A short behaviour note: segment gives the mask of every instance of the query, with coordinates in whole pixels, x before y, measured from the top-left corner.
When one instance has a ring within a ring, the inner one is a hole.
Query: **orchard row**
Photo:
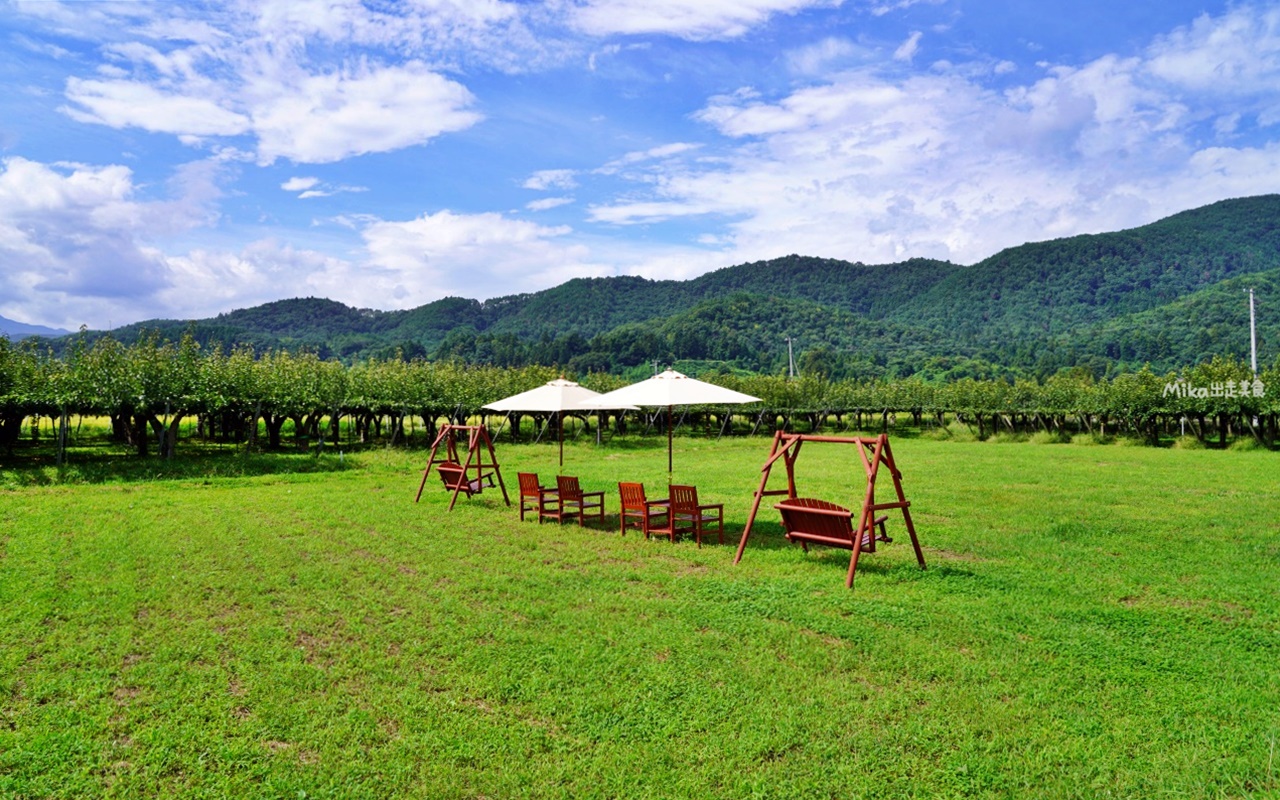
[[[372,431],[402,442],[406,417],[420,419],[429,432],[440,418],[465,419],[482,413],[483,405],[537,386],[560,375],[555,367],[488,367],[446,362],[383,360],[347,365],[308,353],[202,350],[190,337],[176,344],[148,338],[127,346],[108,338],[68,350],[61,358],[27,344],[15,345],[0,337],[0,445],[13,445],[26,418],[91,415],[111,418],[115,434],[145,454],[154,443],[163,454],[173,452],[180,424],[195,417],[203,434],[243,437],[265,430],[267,447],[277,447],[284,423],[292,420],[294,432],[324,438],[324,425],[335,431],[344,416],[365,436]],[[691,420],[732,434],[735,426],[770,431],[776,426],[887,425],[892,417],[908,414],[916,424],[941,423],[951,416],[973,425],[981,436],[1000,430],[1127,430],[1156,440],[1176,422],[1202,437],[1247,431],[1268,444],[1274,442],[1280,403],[1280,365],[1254,375],[1245,362],[1216,358],[1174,374],[1158,375],[1147,369],[1099,381],[1081,370],[1063,372],[1042,382],[965,379],[940,385],[913,379],[861,382],[759,375],[712,374],[699,377],[762,398],[762,403],[730,409],[693,409]],[[624,381],[606,373],[577,376],[583,385],[602,392],[619,387]]]

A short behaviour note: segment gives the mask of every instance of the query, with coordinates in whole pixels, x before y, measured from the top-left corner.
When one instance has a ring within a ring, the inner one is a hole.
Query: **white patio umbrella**
[[[601,405],[594,403],[603,396],[572,381],[560,378],[528,391],[514,395],[484,406],[488,410],[511,412],[554,413],[558,415],[559,442],[559,463],[563,467],[563,415],[565,411],[592,411],[606,409],[639,410],[631,405]]]
[[[691,378],[674,370],[669,369],[648,379],[601,395],[593,401],[596,408],[616,408],[618,403],[639,406],[668,408],[668,473],[672,473],[672,434],[671,413],[674,406],[740,404],[757,402],[761,399],[737,391]]]

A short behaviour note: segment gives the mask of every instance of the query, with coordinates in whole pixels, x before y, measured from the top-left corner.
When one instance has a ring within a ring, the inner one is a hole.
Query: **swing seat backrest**
[[[483,483],[479,478],[468,480],[464,468],[456,462],[441,462],[435,466],[446,489],[450,491],[457,489],[469,496],[480,493],[483,488]]]
[[[855,544],[855,537],[852,520],[853,513],[848,509],[824,500],[809,498],[792,498],[774,505],[780,511],[787,540],[804,544],[818,544],[852,550]],[[875,538],[872,530],[863,530],[858,538],[861,552],[875,552]],[[872,526],[880,525],[883,531],[883,523],[887,518],[883,516],[874,520]]]

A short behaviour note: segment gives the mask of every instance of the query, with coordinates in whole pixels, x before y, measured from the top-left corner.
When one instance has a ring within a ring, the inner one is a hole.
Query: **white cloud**
[[[575,178],[576,171],[567,169],[538,170],[522,184],[522,188],[541,191],[552,189],[567,190],[576,188],[578,184]]]
[[[542,211],[576,202],[573,197],[550,197],[526,203],[526,209],[534,211]]]
[[[962,65],[907,77],[868,68],[841,73],[822,83],[767,100],[752,89],[714,98],[695,117],[738,143],[714,158],[655,167],[640,177],[642,190],[589,207],[591,220],[615,224],[647,223],[698,215],[720,216],[733,243],[725,258],[751,260],[795,252],[884,263],[919,254],[971,264],[1005,246],[1069,235],[1125,228],[1226,197],[1275,192],[1276,146],[1237,148],[1212,136],[1235,136],[1244,122],[1229,116],[1231,106],[1195,83],[1191,66],[1230,54],[1273,53],[1280,11],[1236,11],[1167,36],[1135,58],[1107,56],[1077,67],[1049,65],[1040,80],[998,92],[985,84],[993,69]],[[1223,93],[1254,92],[1272,108],[1280,102],[1280,80],[1269,80],[1269,67],[1225,68]]]
[[[839,37],[827,37],[818,42],[786,53],[786,60],[791,71],[798,74],[815,76],[824,74],[831,70],[833,66],[857,56],[864,55],[863,50],[847,39]]]
[[[398,67],[372,68],[309,76],[255,105],[252,111],[254,130],[258,137],[258,161],[266,165],[281,156],[302,163],[327,163],[366,153],[388,151],[423,143],[443,133],[465,129],[481,119],[479,114],[466,110],[475,100],[466,88],[433,72],[421,63],[413,62]]]
[[[912,60],[919,49],[919,44],[922,37],[922,32],[915,30],[895,51],[893,56],[895,60],[909,62]]]
[[[281,185],[281,189],[288,192],[301,192],[312,188],[320,183],[319,179],[314,177],[292,177]]]
[[[841,0],[587,0],[575,6],[571,19],[576,26],[590,34],[600,36],[615,34],[664,34],[692,40],[727,39],[740,37],[752,28],[764,23],[775,14],[793,14],[809,8],[839,6]]]
[[[368,191],[368,187],[339,185],[337,186],[327,186],[321,189],[314,189],[302,192],[298,195],[299,199],[307,199],[333,196],[342,193],[358,193]]]
[[[166,187],[155,187],[122,165],[46,164],[10,157],[0,169],[0,315],[67,327],[160,316],[203,316],[288,295],[319,294],[363,307],[412,307],[450,293],[483,297],[544,288],[575,276],[625,273],[687,278],[711,268],[795,252],[876,262],[925,254],[970,263],[1005,245],[1090,231],[1115,230],[1225,197],[1276,191],[1280,149],[1261,128],[1280,122],[1280,9],[1242,6],[1158,37],[1146,49],[1080,64],[1045,64],[1035,70],[977,55],[919,69],[920,33],[880,52],[877,66],[857,44],[835,36],[778,56],[779,80],[708,99],[695,117],[708,135],[646,148],[654,139],[602,114],[595,129],[636,149],[593,170],[553,169],[530,173],[521,186],[549,194],[523,206],[534,213],[579,201],[596,235],[502,215],[440,211],[405,220],[367,207],[309,228],[241,244],[236,230],[193,232],[218,220],[219,175],[283,159],[306,165],[405,148],[478,124],[482,105],[463,82],[482,87],[495,71],[520,72],[575,54],[574,64],[640,46],[685,46],[585,41],[554,29],[568,18],[594,35],[660,34],[691,39],[729,39],[784,15],[834,3],[805,0],[559,0],[546,4],[451,0],[372,4],[352,0],[274,1],[204,10],[168,5],[161,21],[150,4],[24,4],[74,40],[100,43],[103,64],[65,82],[67,113],[79,121],[165,133],[216,155],[175,170]],[[258,173],[303,200],[366,189],[319,178],[352,173],[300,167]],[[656,226],[641,239],[612,238],[618,226],[695,218],[701,227],[671,225],[703,247],[651,244],[667,231]],[[600,199],[595,182],[622,187],[612,199]],[[912,4],[907,1],[872,4],[873,13]],[[502,197],[500,208],[517,208],[524,200]],[[599,64],[621,74],[623,58]]]
[[[217,216],[211,204],[221,195],[217,186],[221,165],[198,161],[180,168],[169,182],[169,198],[157,200],[139,200],[131,169],[117,165],[98,167],[80,164],[43,164],[16,157],[0,161],[0,295],[6,298],[0,309],[56,326],[74,328],[85,322],[102,326],[105,308],[137,309],[171,284],[173,277],[163,253],[154,243],[155,239],[211,223]]]
[[[84,80],[73,77],[67,80],[66,93],[68,100],[75,105],[64,107],[64,111],[77,121],[101,124],[117,128],[131,126],[154,132],[198,136],[232,136],[248,132],[251,121],[244,115],[227,109],[195,92],[188,94],[166,92],[147,84],[123,80]]]
[[[67,98],[78,106],[64,109],[74,119],[117,127],[137,127],[154,132],[179,134],[198,144],[202,137],[252,134],[257,140],[257,161],[266,165],[281,157],[300,163],[328,163],[367,153],[389,151],[423,143],[443,133],[465,129],[479,120],[480,115],[467,109],[475,100],[467,88],[434,72],[418,61],[392,67],[362,65],[319,75],[259,75],[247,84],[239,101],[244,112],[229,110],[210,98],[203,82],[168,92],[136,80],[89,81],[71,78],[67,86]]]
[[[335,297],[342,281],[351,279],[353,271],[350,262],[313,250],[297,247],[272,238],[252,242],[237,253],[198,248],[183,255],[169,257],[166,262],[173,280],[151,299],[143,318],[155,315],[155,308],[170,309],[178,318],[189,319],[207,318],[232,309],[250,307],[288,296],[324,295]]]
[[[408,308],[451,294],[488,296],[541,289],[575,277],[615,274],[615,266],[595,258],[566,226],[546,226],[493,214],[465,214],[443,211],[402,222],[363,217],[349,220],[363,247],[339,246],[349,255],[340,257],[273,237],[255,241],[237,252],[204,247],[166,254],[161,235],[182,233],[211,219],[219,164],[195,161],[178,172],[170,182],[171,198],[144,201],[129,169],[123,166],[49,165],[12,157],[0,163],[0,309],[1,315],[73,329],[84,323],[98,329],[153,317],[199,318],[288,296],[316,294],[363,307]],[[286,182],[295,190],[315,179],[298,176]]]
[[[519,4],[500,0],[427,0],[376,6],[356,0],[266,0],[251,5],[256,11],[251,23],[263,36],[271,38],[313,38],[386,48],[454,52],[462,49],[477,57],[492,46],[496,37],[506,37],[514,48],[528,44]],[[489,58],[502,59],[502,55],[491,53]]]
[[[232,137],[249,137],[262,165],[283,157],[298,163],[327,163],[367,153],[391,151],[428,142],[439,135],[466,129],[480,120],[471,91],[443,73],[454,65],[449,53],[485,61],[514,59],[513,70],[538,62],[543,47],[526,31],[516,5],[496,1],[467,3],[439,0],[375,10],[352,0],[321,3],[268,3],[238,6],[200,20],[183,19],[184,9],[170,8],[173,18],[137,20],[137,14],[105,5],[94,9],[104,22],[121,15],[133,24],[122,32],[96,32],[108,42],[101,48],[105,58],[95,77],[70,76],[66,83],[64,112],[77,121],[170,134],[192,147],[225,146]],[[329,51],[358,44],[371,49],[345,60],[312,62],[308,53]],[[55,3],[41,14],[58,25],[70,14]]]
[[[597,169],[596,172],[602,174],[613,174],[622,168],[647,162],[663,161],[702,148],[701,144],[682,142],[676,142],[653,147],[645,150],[629,152]]]
[[[51,43],[37,41],[21,34],[10,35],[11,40],[19,46],[31,52],[44,55],[59,60],[72,57],[72,53],[64,48]]]
[[[333,185],[325,183],[314,177],[292,177],[280,186],[283,191],[296,192],[299,199],[307,199],[332,196],[339,193],[360,192],[368,191],[367,187],[342,185]]]
[[[892,0],[888,2],[873,2],[870,7],[871,13],[876,16],[882,16],[920,4],[937,5],[942,4],[946,0]]]
[[[361,232],[369,257],[361,281],[384,296],[396,297],[401,308],[421,304],[448,294],[492,296],[554,285],[572,277],[611,274],[610,268],[590,262],[587,248],[565,239],[570,229],[564,226],[551,227],[510,219],[496,213],[466,214],[443,211],[402,222],[377,220],[366,225]]]
[[[1220,17],[1202,15],[1191,24],[1157,40],[1148,50],[1146,68],[1155,77],[1186,89],[1219,95],[1262,94],[1274,97],[1276,85],[1280,85],[1280,7],[1258,8],[1243,5]]]
[[[332,298],[352,306],[388,309],[417,307],[445,296],[488,297],[545,289],[576,277],[596,277],[626,273],[656,278],[691,277],[723,264],[722,257],[709,250],[664,246],[639,246],[607,241],[586,242],[565,226],[550,227],[511,219],[499,214],[463,214],[443,211],[402,222],[370,218],[349,220],[357,229],[365,247],[344,259],[270,238],[256,241],[237,253],[200,249],[167,260],[172,283],[150,299],[155,306],[169,309],[182,318],[204,318],[229,309],[256,305],[285,296],[317,295]],[[150,311],[127,319],[157,315]]]

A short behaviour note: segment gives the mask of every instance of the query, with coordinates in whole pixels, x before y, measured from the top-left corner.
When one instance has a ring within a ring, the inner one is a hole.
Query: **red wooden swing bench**
[[[505,503],[509,506],[510,502],[487,428],[483,426],[445,424],[440,429],[432,446],[430,456],[415,497],[415,503],[419,501],[425,488],[431,469],[435,467],[446,490],[452,494],[448,508],[452,510],[459,494],[464,494],[469,498],[480,493],[487,487],[497,487],[501,489]],[[461,460],[457,440],[465,433],[467,444],[467,453],[465,461]],[[444,453],[438,461],[437,453],[444,444]]]
[[[888,519],[887,515],[878,516],[872,522],[871,529],[860,531],[861,536],[855,536],[852,519],[853,511],[824,500],[809,498],[793,498],[774,505],[781,512],[787,540],[800,543],[806,552],[810,543],[852,550],[856,540],[862,552],[875,552],[875,541],[889,542],[893,540],[886,535],[884,526]]]
[[[466,471],[462,465],[455,462],[442,462],[435,465],[437,471],[443,483],[445,489],[451,491],[458,491],[469,497],[481,493],[487,482],[487,486],[495,487],[493,473],[483,473],[477,477],[468,479]]]
[[[888,517],[877,512],[899,509],[920,568],[925,569],[925,561],[910,513],[910,503],[903,492],[900,473],[894,461],[887,435],[882,434],[876,437],[840,437],[817,434],[796,434],[777,430],[769,456],[762,469],[762,476],[734,560],[735,565],[740,561],[762,500],[766,496],[786,495],[786,499],[774,505],[781,514],[787,540],[800,543],[807,552],[809,543],[851,550],[851,557],[845,585],[852,589],[860,552],[875,552],[877,542],[891,542],[883,527]],[[857,522],[853,522],[854,512],[828,501],[799,497],[796,490],[795,463],[804,442],[853,444],[865,473],[866,487]],[[878,503],[875,496],[876,481],[881,467],[887,468],[896,499]],[[780,460],[786,468],[786,489],[768,490],[768,483],[773,465]]]

